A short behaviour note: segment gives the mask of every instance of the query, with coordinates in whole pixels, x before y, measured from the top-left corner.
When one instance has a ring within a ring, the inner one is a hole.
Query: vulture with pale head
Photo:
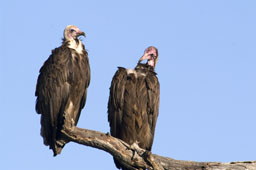
[[[155,71],[155,67],[157,63],[158,59],[158,51],[156,47],[150,46],[145,50],[144,55],[140,58],[138,63],[135,69],[126,69],[122,67],[119,67],[112,80],[110,90],[110,94],[108,104],[108,120],[110,125],[110,129],[111,135],[122,140],[131,145],[136,142],[141,148],[151,151],[154,135],[159,109],[159,104],[160,86]],[[127,169],[124,167],[115,159],[115,163],[118,168]],[[144,64],[140,62],[144,60],[148,61]]]
[[[85,33],[83,32],[77,27],[73,25],[70,25],[65,28],[63,41],[61,46],[52,50],[52,53],[44,63],[40,70],[40,73],[38,77],[35,94],[36,98],[36,110],[38,114],[41,114],[41,133],[45,145],[49,146],[49,148],[53,150],[54,156],[60,153],[63,147],[69,141],[64,136],[61,131],[64,125],[77,124],[81,111],[85,105],[86,101],[87,91],[90,81],[90,70],[88,54],[81,41],[78,37],[82,35],[85,36]]]

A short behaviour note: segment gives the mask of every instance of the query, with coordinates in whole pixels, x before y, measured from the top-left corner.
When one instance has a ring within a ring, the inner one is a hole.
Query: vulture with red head
[[[150,46],[145,50],[144,55],[140,58],[138,63],[135,69],[126,69],[122,67],[119,67],[114,76],[111,83],[109,100],[108,103],[108,120],[110,125],[110,129],[111,135],[122,140],[131,145],[134,143],[136,143],[142,148],[150,151],[152,147],[156,124],[159,111],[159,103],[160,87],[158,79],[156,75],[155,68],[158,58],[158,51],[156,47]],[[127,169],[124,167],[115,159],[115,163],[118,168]],[[148,61],[144,64],[140,62],[144,60]]]
[[[52,50],[52,53],[44,63],[40,70],[40,73],[38,77],[35,94],[36,98],[36,112],[41,115],[41,133],[45,145],[49,146],[49,148],[53,150],[54,156],[60,153],[63,147],[69,141],[64,136],[61,131],[64,125],[77,124],[81,111],[85,105],[86,101],[87,91],[90,81],[90,70],[88,54],[84,46],[78,37],[82,35],[85,36],[85,33],[83,32],[77,27],[73,25],[70,25],[65,28],[63,41],[61,46]]]

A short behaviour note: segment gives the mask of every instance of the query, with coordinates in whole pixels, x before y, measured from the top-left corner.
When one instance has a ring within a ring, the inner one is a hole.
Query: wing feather
[[[56,141],[56,131],[61,121],[59,121],[60,115],[63,111],[69,95],[70,89],[70,80],[72,72],[70,65],[71,65],[70,57],[71,53],[69,49],[61,46],[61,47],[55,49],[50,56],[46,61],[40,70],[40,74],[38,78],[37,83],[35,95],[37,96],[36,105],[36,110],[38,114],[42,114],[41,119],[41,135],[43,136],[45,145],[50,145],[52,149]]]
[[[111,135],[120,139],[130,144],[137,142],[140,147],[146,149],[150,151],[152,146],[154,135],[156,123],[158,115],[159,103],[159,91],[160,86],[155,72],[147,69],[144,65],[140,65],[140,67],[138,67],[134,70],[127,70],[123,68],[119,68],[115,74],[113,78],[111,83],[109,100],[108,105],[108,120],[110,124],[110,129]],[[121,168],[122,166],[115,158],[114,160],[117,168]]]
[[[124,93],[126,82],[127,75],[126,70],[125,68],[119,67],[113,78],[111,83],[109,100],[108,105],[108,120],[110,124],[110,127],[111,135],[117,137],[119,132],[118,131],[118,126],[119,128],[122,122],[123,113],[124,97]]]
[[[157,119],[159,112],[159,103],[160,89],[160,85],[155,73],[153,72],[149,72],[146,78],[147,92],[148,97],[147,101],[147,105],[148,111],[147,110],[148,116],[148,123],[150,127],[151,131],[151,135],[152,137],[150,141],[150,149],[151,149],[153,142],[153,141],[155,130]]]

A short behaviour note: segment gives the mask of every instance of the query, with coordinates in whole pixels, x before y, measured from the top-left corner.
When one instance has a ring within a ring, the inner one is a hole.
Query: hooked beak
[[[158,60],[158,57],[156,56],[153,55],[155,54],[145,54],[140,58],[139,63],[144,60],[147,60],[147,64],[153,67],[154,69]]]
[[[145,54],[139,59],[139,63],[140,62],[144,60],[148,60],[152,57],[150,55],[146,54]]]
[[[81,31],[80,31],[78,32],[77,33],[77,37],[81,36],[81,35],[85,37],[86,37],[85,33]]]
[[[82,36],[81,35],[85,37],[85,33],[83,31],[77,30],[76,33],[76,37]]]

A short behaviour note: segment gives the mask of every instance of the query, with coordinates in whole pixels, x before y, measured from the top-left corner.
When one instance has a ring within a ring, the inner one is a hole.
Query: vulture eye
[[[70,29],[70,33],[73,33],[75,30],[74,29]]]

